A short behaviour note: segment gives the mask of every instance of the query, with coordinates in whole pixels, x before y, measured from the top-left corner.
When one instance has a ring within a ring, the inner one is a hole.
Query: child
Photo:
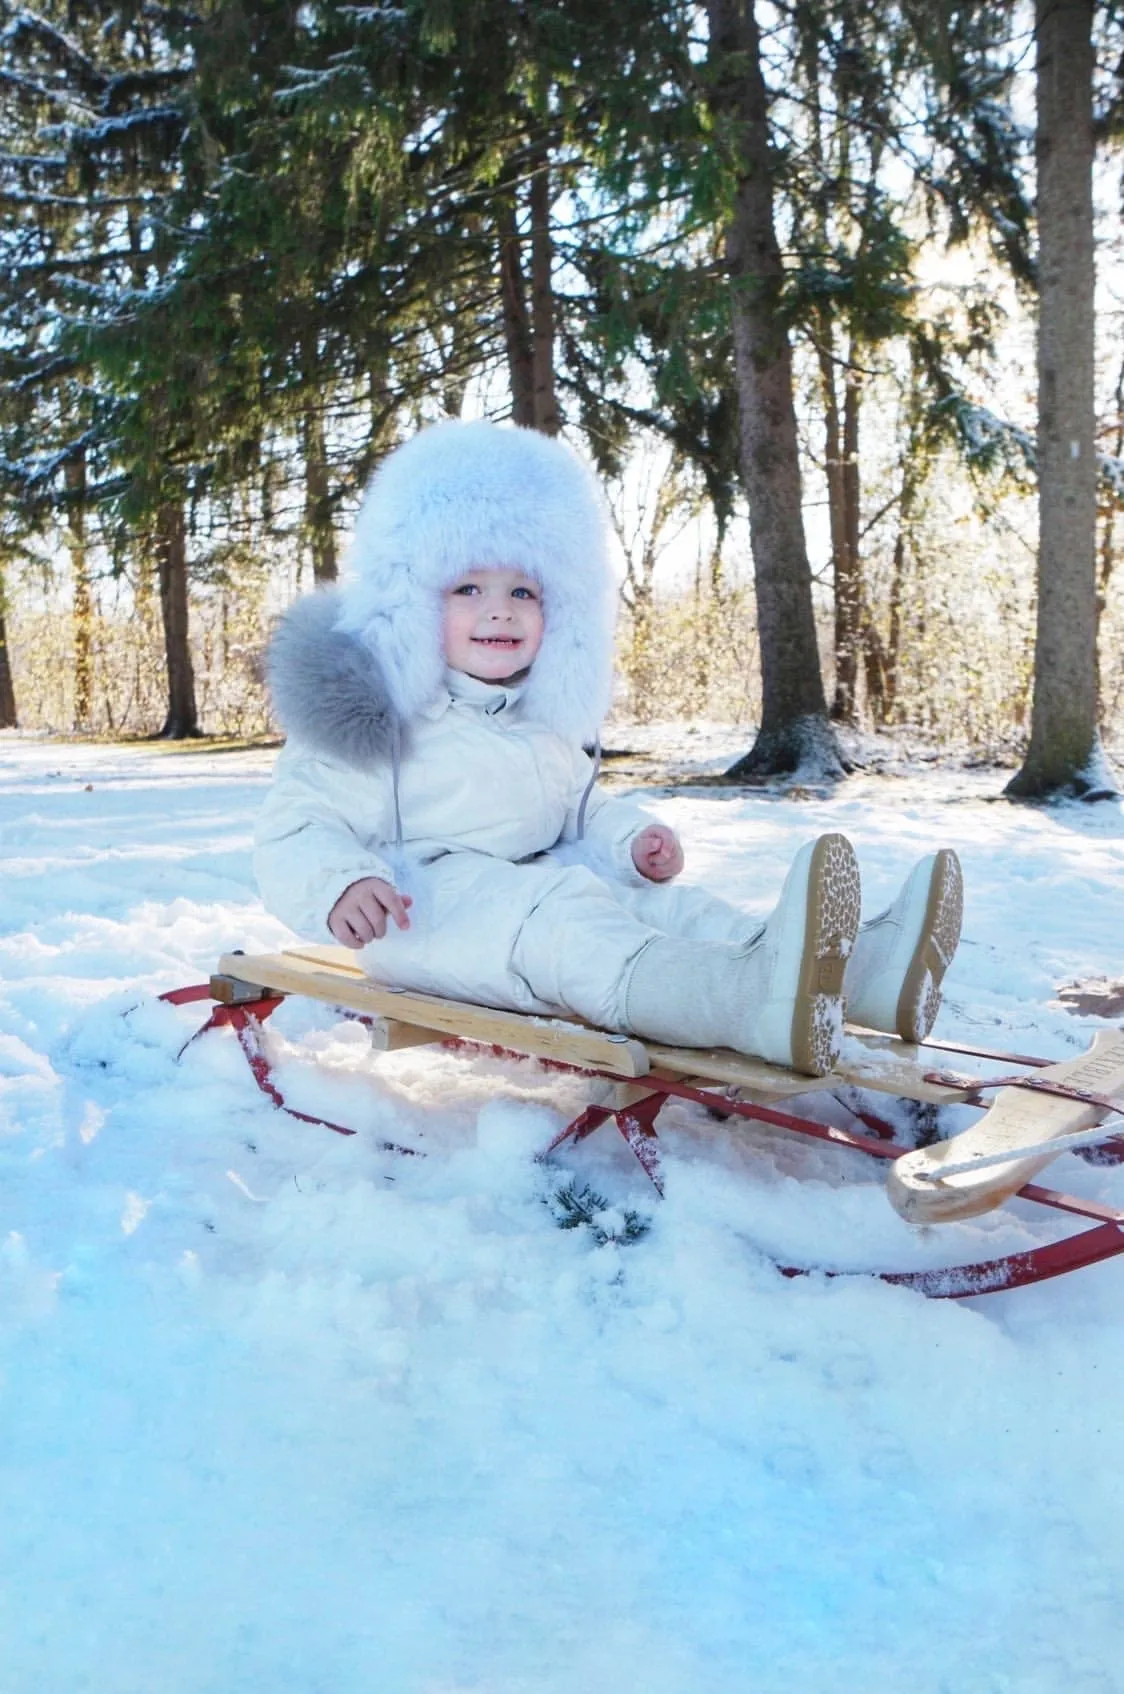
[[[726,1046],[816,1075],[830,1071],[839,1055],[844,997],[852,1020],[917,1041],[928,1032],[939,1002],[939,986],[960,934],[961,884],[956,855],[942,850],[918,864],[890,910],[860,929],[858,864],[847,838],[829,834],[799,850],[765,926],[702,889],[672,886],[685,861],[678,839],[631,800],[605,795],[582,745],[595,743],[610,697],[615,596],[598,487],[564,444],[529,430],[449,421],[426,429],[382,463],[359,514],[349,583],[300,600],[283,619],[270,651],[274,707],[288,735],[257,833],[256,869],[267,906],[300,934],[356,948],[374,981],[538,1014],[575,1015],[603,1028],[688,1046]]]

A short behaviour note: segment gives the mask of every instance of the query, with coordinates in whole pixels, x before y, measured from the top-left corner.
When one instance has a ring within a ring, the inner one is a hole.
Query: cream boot
[[[623,998],[627,1027],[640,1036],[684,1046],[723,1046],[813,1075],[827,1074],[837,1061],[842,1033],[842,986],[844,967],[855,939],[860,909],[859,871],[852,847],[843,835],[829,834],[801,849],[789,870],[778,904],[761,933],[742,946],[708,944],[660,935],[649,941],[634,961]]]
[[[895,1033],[908,1042],[924,1041],[939,1010],[941,983],[959,942],[963,905],[963,880],[956,853],[944,849],[917,862],[893,904],[883,913],[862,925],[843,978],[847,1019],[870,1029]]]

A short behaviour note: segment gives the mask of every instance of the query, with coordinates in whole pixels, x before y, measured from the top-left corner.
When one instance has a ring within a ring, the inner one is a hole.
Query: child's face
[[[450,667],[486,682],[503,682],[531,665],[541,646],[544,623],[540,588],[533,579],[513,569],[485,568],[464,574],[445,592],[443,636],[445,660]]]

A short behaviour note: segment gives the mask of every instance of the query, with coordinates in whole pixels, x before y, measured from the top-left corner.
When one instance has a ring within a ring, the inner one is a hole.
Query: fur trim
[[[441,635],[443,590],[470,569],[490,566],[520,569],[542,584],[545,627],[543,643],[525,689],[524,710],[569,740],[592,740],[610,703],[616,596],[607,550],[607,530],[601,494],[594,477],[567,446],[534,430],[449,420],[426,429],[388,457],[376,473],[359,512],[338,628],[360,637],[376,658],[395,710],[407,722],[440,692],[444,670]]]
[[[338,591],[323,590],[297,600],[282,618],[270,644],[267,667],[274,709],[286,734],[295,734],[320,754],[362,768],[387,762],[391,753],[396,714],[389,691],[365,642],[339,629],[340,599]]]

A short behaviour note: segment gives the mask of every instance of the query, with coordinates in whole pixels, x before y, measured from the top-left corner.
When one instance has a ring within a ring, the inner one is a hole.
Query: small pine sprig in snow
[[[563,1229],[588,1228],[597,1246],[629,1244],[642,1239],[651,1228],[651,1219],[632,1209],[622,1209],[611,1206],[607,1199],[585,1184],[579,1186],[574,1178],[569,1178],[543,1199],[558,1226]]]

